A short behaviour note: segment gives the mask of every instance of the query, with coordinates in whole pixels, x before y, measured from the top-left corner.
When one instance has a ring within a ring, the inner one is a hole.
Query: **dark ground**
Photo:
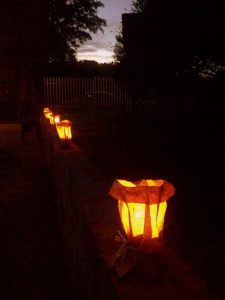
[[[199,113],[190,113],[174,116],[170,114],[154,116],[138,115],[134,116],[116,115],[107,117],[103,115],[95,116],[95,120],[91,117],[84,119],[78,115],[73,116],[74,142],[79,145],[101,171],[110,184],[116,178],[124,178],[132,180],[137,180],[143,178],[163,178],[173,183],[176,189],[176,196],[169,201],[165,227],[165,241],[174,248],[181,257],[193,267],[194,271],[205,280],[210,290],[222,299],[225,299],[225,242],[224,237],[225,225],[224,210],[225,206],[224,201],[225,196],[224,181],[225,125],[223,111],[208,111]]]
[[[207,112],[203,114],[189,114],[173,118],[170,114],[158,116],[103,115],[89,116],[73,115],[73,130],[74,140],[91,159],[107,180],[111,184],[115,178],[126,178],[132,180],[143,178],[164,178],[173,183],[176,189],[176,196],[169,201],[165,225],[165,241],[174,248],[180,256],[193,267],[194,271],[204,279],[212,292],[218,295],[220,299],[225,299],[225,252],[224,231],[225,227],[224,214],[224,141],[225,129],[223,112]],[[35,140],[24,147],[19,138],[19,126],[15,124],[1,125],[0,130],[0,243],[0,298],[5,300],[48,299],[71,299],[66,277],[66,272],[62,256],[62,243],[56,217],[56,209],[47,173],[43,150]]]
[[[70,299],[70,292],[67,283],[67,276],[62,255],[62,243],[57,222],[57,215],[53,195],[49,181],[43,146],[37,140],[33,138],[29,140],[27,145],[23,145],[20,139],[20,126],[17,124],[0,124],[0,300],[37,300]]]

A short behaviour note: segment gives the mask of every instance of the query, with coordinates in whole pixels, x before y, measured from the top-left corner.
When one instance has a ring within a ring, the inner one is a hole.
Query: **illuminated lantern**
[[[71,130],[72,122],[68,120],[65,120],[61,121],[56,124],[56,128],[60,139],[61,140],[64,142],[64,146],[67,147],[68,147],[68,143],[72,138],[72,134]]]
[[[140,250],[148,252],[156,252],[161,250],[162,242],[162,235],[165,215],[167,207],[167,200],[176,193],[173,185],[164,180],[159,180],[145,179],[135,182],[118,179],[114,181],[109,194],[118,201],[118,207],[120,216],[124,231],[125,231],[128,241]]]
[[[54,124],[58,124],[60,121],[60,115],[56,114],[55,116],[54,114]]]
[[[51,111],[47,111],[46,113],[45,111],[45,116],[47,119],[51,119],[51,118],[53,114]]]
[[[52,111],[48,108],[44,108],[43,110],[44,114],[48,112],[50,112]]]
[[[50,115],[49,113],[50,119],[49,117],[50,121],[50,124],[53,125],[54,125],[60,122],[60,117],[57,113],[57,115],[52,114]]]
[[[55,115],[51,114],[49,120],[50,120],[50,124],[53,125],[54,125],[54,116]]]

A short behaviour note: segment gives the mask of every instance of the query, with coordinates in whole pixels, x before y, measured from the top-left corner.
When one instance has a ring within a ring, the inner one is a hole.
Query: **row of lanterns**
[[[163,232],[164,220],[167,208],[167,201],[174,195],[175,190],[172,184],[165,180],[160,179],[156,180],[150,179],[144,179],[134,182],[122,179],[116,179],[113,183],[109,193],[111,197],[112,197],[118,201],[118,209],[124,233],[123,235],[119,230],[116,240],[121,242],[121,246],[115,254],[112,263],[118,274],[121,277],[133,267],[132,262],[130,265],[124,262],[124,258],[129,255],[132,251],[136,253],[140,252],[155,253],[161,251],[163,244]],[[44,110],[45,117],[49,119],[51,124],[55,124],[60,139],[64,141],[68,141],[72,139],[71,126],[72,122],[68,120],[60,121],[60,115],[54,115],[47,107]],[[125,265],[125,272],[123,269],[123,265]]]
[[[50,120],[49,121],[51,125],[55,125],[56,127],[57,132],[60,139],[61,140],[65,143],[63,144],[68,147],[69,144],[68,143],[72,138],[72,132],[71,130],[72,122],[68,120],[59,120],[61,119],[59,114],[55,114],[48,108],[44,108],[43,112],[46,118]]]

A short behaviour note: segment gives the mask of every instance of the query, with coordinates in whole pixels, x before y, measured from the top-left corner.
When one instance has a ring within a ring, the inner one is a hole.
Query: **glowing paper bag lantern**
[[[51,111],[47,111],[46,113],[45,111],[45,116],[47,119],[51,119],[51,118],[53,114]]]
[[[72,122],[68,120],[64,120],[62,121],[57,123],[56,126],[56,127],[60,140],[67,141],[72,139],[72,134],[71,130]]]
[[[50,109],[46,107],[46,108],[43,109],[44,114],[51,111]]]
[[[135,182],[116,179],[113,184],[110,191],[110,195],[114,198],[118,200],[118,207],[121,220],[123,227],[129,241],[137,245],[140,249],[152,252],[159,250],[162,244],[162,234],[164,222],[164,219],[167,207],[167,200],[174,195],[175,191],[174,187],[168,182],[164,180],[159,180],[145,179]]]
[[[50,123],[51,125],[55,125],[60,122],[60,116],[57,114],[51,114],[49,120],[50,118]]]
[[[55,115],[51,114],[49,120],[50,120],[50,124],[53,125],[54,125],[54,116]]]
[[[58,124],[60,121],[60,115],[56,114],[55,116],[54,114],[54,124]]]

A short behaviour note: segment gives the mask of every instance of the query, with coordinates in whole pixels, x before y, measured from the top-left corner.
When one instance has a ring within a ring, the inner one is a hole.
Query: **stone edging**
[[[118,243],[114,241],[114,236],[120,226],[116,203],[107,195],[110,187],[101,175],[91,164],[89,160],[76,145],[72,144],[70,150],[61,150],[56,133],[47,123],[45,119],[41,120],[50,172],[57,200],[59,222],[63,238],[65,259],[68,267],[70,284],[74,293],[75,299],[155,299],[178,299],[214,300],[217,298],[207,292],[204,282],[198,277],[193,274],[191,269],[178,259],[172,249],[166,248],[157,264],[157,258],[143,258],[133,273],[123,280],[119,280],[109,267],[111,261],[118,247]]]

